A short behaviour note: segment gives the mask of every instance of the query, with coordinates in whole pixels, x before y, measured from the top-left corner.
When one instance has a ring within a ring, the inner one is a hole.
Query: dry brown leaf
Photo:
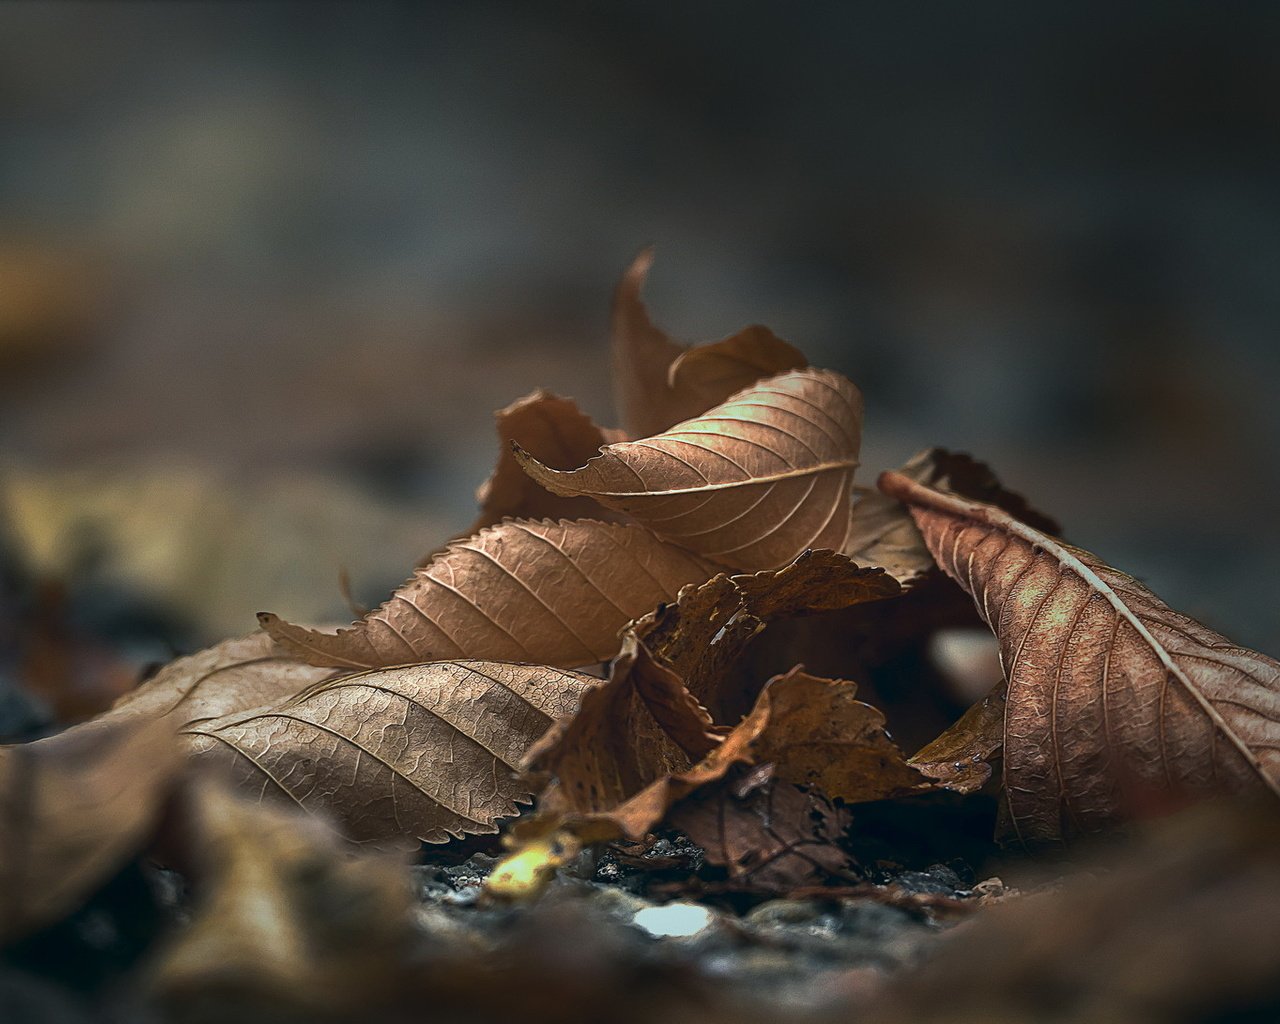
[[[285,796],[309,811],[333,820],[354,840],[390,845],[414,838],[435,843],[470,833],[494,833],[496,819],[514,813],[531,795],[528,786],[511,775],[526,750],[554,721],[575,711],[581,694],[599,681],[584,675],[537,666],[472,661],[435,663],[361,673],[323,682],[282,703],[188,726],[181,738],[202,763],[219,764],[242,789],[262,795]]]
[[[878,491],[869,491],[854,502],[850,515],[850,527],[842,552],[860,564],[882,566],[902,584],[913,585],[934,567],[934,561],[917,527],[900,502]],[[1021,496],[1004,488],[989,467],[967,455],[940,448],[931,448],[919,452],[896,472],[916,482],[1001,507],[1017,518],[1045,532],[1056,534],[1061,530],[1056,522],[1031,508]]]
[[[984,787],[992,776],[993,765],[1002,753],[1007,686],[1003,680],[989,695],[974,703],[955,724],[913,756],[909,763],[925,775],[937,780],[947,788],[962,793],[973,793]]]
[[[626,513],[664,538],[732,568],[744,570],[777,569],[808,548],[841,549],[848,533],[851,481],[858,462],[862,413],[862,396],[847,379],[831,371],[806,369],[763,380],[736,394],[722,404],[655,437],[607,446],[599,455],[571,473],[551,469],[519,449],[515,455],[526,472],[547,489],[564,496],[589,496],[607,507]]]
[[[1258,791],[1280,796],[1280,662],[1239,646],[1167,606],[1140,583],[1087,552],[1066,545],[995,507],[934,491],[897,473],[882,475],[881,490],[907,504],[940,567],[964,587],[999,640],[1008,689],[1004,728],[1003,779],[1013,837],[1026,844],[1053,842],[1103,828],[1133,813],[1135,799],[1161,793],[1181,796]]]
[[[0,944],[62,917],[138,852],[154,830],[181,766],[170,724],[139,720],[88,723],[47,739],[0,748]]]
[[[721,341],[689,348],[676,342],[652,323],[639,295],[653,261],[652,249],[645,249],[632,263],[616,289],[612,317],[612,336],[615,401],[626,433],[635,438],[655,435],[718,404],[757,380],[808,365],[803,355],[763,326],[751,326]]]
[[[887,733],[883,713],[856,698],[857,685],[848,681],[817,678],[797,668],[768,682],[751,715],[764,714],[767,720],[753,744],[753,759],[758,763],[773,763],[779,780],[817,787],[824,794],[851,804],[891,798],[936,789],[935,782],[911,765]]]
[[[150,994],[166,1009],[165,1019],[222,1020],[234,1007],[237,1020],[265,1021],[362,1017],[393,990],[414,937],[411,915],[415,903],[407,869],[389,858],[366,854],[354,856],[324,824],[294,810],[256,805],[207,783],[193,788],[188,803],[189,844],[197,860],[197,902],[191,923],[162,950],[146,978]]]
[[[453,544],[410,578],[388,601],[349,628],[332,634],[293,625],[265,612],[258,617],[264,629],[292,653],[313,664],[361,669],[456,658],[520,661],[566,667],[579,666],[607,659],[619,650],[618,632],[624,624],[676,595],[682,585],[707,579],[716,570],[697,556],[661,541],[640,526],[581,521],[508,521]]]
[[[226,641],[202,651],[173,661],[146,682],[117,701],[103,719],[169,716],[173,729],[197,720],[210,719],[285,699],[334,674],[334,670],[308,665],[289,655],[262,631]]]
[[[704,788],[673,806],[667,820],[703,849],[706,862],[725,868],[731,888],[757,892],[787,894],[800,888],[820,885],[834,878],[846,880],[857,875],[850,857],[838,844],[851,822],[850,813],[816,792],[770,778],[756,784],[753,771],[743,780],[728,779]]]
[[[579,713],[553,727],[526,755],[531,766],[555,778],[540,798],[538,819],[520,827],[523,835],[540,834],[564,824],[588,841],[625,835],[637,840],[653,827],[671,804],[703,784],[721,777],[733,763],[750,760],[751,745],[769,719],[767,702],[730,732],[713,724],[714,710],[749,691],[750,684],[730,672],[734,662],[768,619],[883,598],[898,592],[897,584],[880,570],[860,568],[830,551],[807,553],[782,570],[732,577],[721,575],[698,587],[685,588],[678,599],[631,625],[624,633],[623,652],[614,660],[608,681],[584,694]]]
[[[506,518],[547,519],[600,517],[601,507],[589,498],[566,498],[552,494],[532,481],[521,469],[513,454],[512,445],[516,444],[544,464],[555,469],[573,469],[591,459],[606,445],[622,439],[619,432],[600,428],[570,400],[539,389],[510,404],[495,414],[500,456],[494,471],[476,493],[480,514],[468,533],[473,534]]]

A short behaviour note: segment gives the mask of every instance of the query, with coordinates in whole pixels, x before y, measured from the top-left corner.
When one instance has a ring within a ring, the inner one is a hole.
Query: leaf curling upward
[[[882,475],[881,490],[906,503],[939,565],[971,595],[979,612],[998,638],[1008,687],[1003,727],[1003,780],[1012,837],[1027,845],[1058,842],[1102,829],[1134,814],[1154,794],[1179,797],[1258,792],[1280,796],[1280,662],[1241,647],[1167,606],[1144,585],[1085,551],[1069,546],[995,508],[927,488],[897,473]]]
[[[913,586],[935,567],[934,560],[910,514],[898,501],[879,491],[871,491],[859,496],[850,510],[850,527],[842,552],[860,564],[881,566],[905,586]],[[935,447],[920,451],[896,471],[920,484],[1001,507],[1017,518],[1045,532],[1056,535],[1062,530],[1053,519],[1031,508],[1022,496],[1004,487],[989,466],[964,453]]]
[[[499,457],[493,472],[477,491],[476,498],[481,511],[467,534],[474,534],[507,518],[548,519],[600,517],[600,507],[587,498],[565,498],[550,493],[533,482],[520,468],[512,452],[512,445],[517,444],[542,462],[557,469],[571,469],[594,457],[604,445],[623,439],[620,432],[600,428],[570,399],[561,397],[540,388],[495,412],[495,426],[499,441]]]
[[[832,551],[807,552],[783,569],[736,576],[719,575],[703,584],[684,588],[675,602],[660,607],[624,629],[622,653],[612,662],[609,679],[585,694],[577,714],[554,724],[526,753],[526,763],[554,778],[540,796],[537,816],[516,826],[519,837],[540,836],[564,825],[585,841],[628,835],[637,839],[655,825],[675,800],[720,777],[734,764],[750,759],[751,744],[769,721],[771,704],[762,697],[751,716],[731,729],[712,720],[725,704],[749,703],[755,689],[733,668],[747,646],[770,620],[890,597],[900,592],[897,584],[881,570],[859,567]]]
[[[778,568],[809,548],[841,549],[849,529],[850,492],[860,444],[863,398],[850,381],[833,371],[805,369],[770,378],[740,391],[720,405],[657,436],[608,446],[582,467],[568,472],[551,469],[520,448],[514,452],[524,471],[549,490],[564,496],[589,496],[609,508],[626,513],[664,539],[735,569],[752,571]]]
[[[634,438],[650,436],[697,415],[759,379],[808,365],[804,355],[763,326],[752,325],[719,342],[687,347],[675,341],[653,324],[641,299],[641,291],[654,258],[652,247],[639,252],[616,288],[612,314],[613,377],[616,406],[626,434]]]

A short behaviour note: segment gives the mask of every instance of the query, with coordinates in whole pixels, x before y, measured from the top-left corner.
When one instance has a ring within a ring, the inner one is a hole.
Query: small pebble
[[[712,913],[708,908],[689,903],[671,903],[663,906],[649,907],[638,912],[632,917],[632,922],[654,938],[693,936],[709,927],[713,919]]]

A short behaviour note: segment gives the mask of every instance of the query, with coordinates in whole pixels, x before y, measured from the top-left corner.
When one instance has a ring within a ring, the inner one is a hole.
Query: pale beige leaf
[[[437,843],[467,833],[494,832],[496,819],[512,814],[531,793],[511,772],[528,747],[557,719],[574,711],[583,692],[598,681],[588,676],[537,666],[475,661],[446,661],[343,676],[317,685],[283,703],[188,726],[182,738],[203,763],[221,763],[239,787],[258,795],[286,796],[306,809],[337,822],[349,838],[386,844],[409,837]]]
[[[570,668],[607,659],[619,650],[618,631],[627,622],[675,596],[683,584],[707,580],[716,570],[699,557],[660,540],[640,526],[581,521],[508,521],[453,544],[408,580],[388,601],[352,626],[335,634],[298,627],[265,612],[258,617],[264,629],[291,652],[314,664],[353,668],[368,668],[456,658],[524,661]]]
[[[1241,647],[1165,605],[1143,585],[1089,553],[1064,544],[995,507],[934,491],[896,473],[881,477],[882,490],[907,503],[938,564],[968,592],[999,641],[1008,690],[1004,721],[1003,773],[1009,818],[1016,839],[1033,845],[1098,830],[1135,813],[1161,793],[1166,800],[1216,793],[1280,793],[1280,662]]]
[[[122,697],[100,720],[112,720],[131,717],[169,717],[174,728],[195,720],[214,718],[266,704],[281,701],[334,674],[334,669],[311,666],[292,657],[261,631],[246,636],[227,640],[198,653],[174,660],[135,690]]]
[[[653,324],[639,295],[653,261],[653,251],[647,248],[636,257],[616,289],[612,317],[613,375],[616,406],[627,435],[634,438],[650,436],[697,415],[758,380],[807,365],[804,355],[763,326],[751,326],[718,342],[689,348],[675,341]]]
[[[779,568],[808,548],[842,548],[848,531],[851,481],[858,462],[862,412],[861,394],[847,379],[831,371],[807,369],[760,381],[704,414],[651,438],[609,446],[581,468],[567,473],[548,468],[523,451],[516,453],[525,471],[549,490],[565,496],[586,495],[641,522],[663,538],[735,569],[752,570]]]

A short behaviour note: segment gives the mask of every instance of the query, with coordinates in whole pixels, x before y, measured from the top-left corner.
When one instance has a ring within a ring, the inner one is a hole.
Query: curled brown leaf
[[[831,371],[803,369],[767,379],[748,387],[698,417],[678,423],[666,432],[640,440],[610,445],[583,466],[568,473],[550,468],[520,449],[515,455],[527,473],[549,490],[564,496],[589,496],[609,508],[626,513],[661,537],[734,569],[751,570],[778,568],[809,548],[841,549],[847,539],[851,485],[860,446],[862,407],[861,393],[845,378]]]
[[[905,586],[913,585],[934,568],[934,559],[910,515],[898,501],[879,491],[871,491],[859,496],[852,506],[849,531],[842,551],[859,564],[882,566]],[[920,451],[896,472],[923,485],[1002,507],[1016,517],[1048,533],[1057,534],[1061,530],[1055,521],[1031,508],[1022,496],[1004,488],[990,468],[966,454],[935,447]]]
[[[636,257],[616,289],[612,317],[612,337],[615,401],[626,435],[636,438],[657,434],[718,404],[756,380],[808,365],[804,355],[763,326],[751,326],[721,341],[689,348],[676,342],[652,323],[639,295],[653,261],[653,251],[647,248]]]
[[[618,432],[600,428],[570,400],[539,388],[495,413],[499,450],[498,462],[493,472],[476,493],[481,512],[467,534],[473,534],[506,518],[547,519],[600,517],[600,506],[588,498],[565,498],[551,493],[536,484],[522,471],[513,454],[512,445],[516,444],[544,464],[556,469],[572,469],[594,457],[605,445],[621,439]]]
[[[731,672],[734,663],[768,619],[889,596],[897,592],[897,584],[880,570],[859,568],[834,552],[810,552],[782,570],[745,576],[719,576],[700,586],[684,588],[678,600],[633,623],[624,633],[623,651],[613,662],[608,681],[584,694],[578,714],[554,726],[526,755],[531,767],[553,779],[540,798],[537,819],[520,827],[521,835],[539,834],[565,825],[586,841],[623,836],[639,839],[662,818],[669,806],[702,785],[722,777],[731,765],[753,760],[753,743],[770,721],[770,700],[762,698],[749,716],[732,729],[714,724],[713,713],[751,685]]]
[[[1219,793],[1280,793],[1280,662],[1239,646],[1167,606],[1139,582],[1084,551],[1070,547],[993,506],[935,491],[897,473],[880,478],[885,493],[906,503],[939,565],[971,595],[979,612],[998,638],[1008,689],[1003,735],[1003,782],[1013,837],[1027,844],[1054,842],[1101,829],[1132,814],[1143,800]]]

